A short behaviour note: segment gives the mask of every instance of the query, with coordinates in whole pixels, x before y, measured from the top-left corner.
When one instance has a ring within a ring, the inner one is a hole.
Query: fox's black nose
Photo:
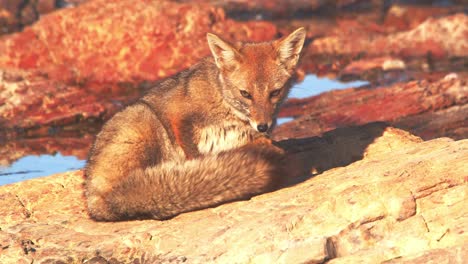
[[[257,125],[257,129],[259,132],[263,132],[262,133],[267,131],[268,129],[268,125],[266,124],[261,124]]]

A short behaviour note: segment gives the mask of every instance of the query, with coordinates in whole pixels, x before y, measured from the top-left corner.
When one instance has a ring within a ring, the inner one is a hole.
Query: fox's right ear
[[[285,65],[288,70],[292,70],[298,62],[300,53],[303,47],[306,36],[306,30],[302,27],[295,31],[285,38],[281,40],[276,43],[277,47],[279,61],[280,60],[284,66]]]
[[[235,68],[239,61],[241,56],[237,50],[230,44],[224,41],[216,35],[207,32],[207,39],[209,47],[215,60],[216,65],[221,69],[231,70],[231,69]]]

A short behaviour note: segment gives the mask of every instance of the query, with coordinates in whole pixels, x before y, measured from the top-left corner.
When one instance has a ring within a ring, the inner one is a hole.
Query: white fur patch
[[[232,124],[226,123],[221,125],[215,126],[209,126],[202,129],[200,135],[200,139],[198,145],[198,149],[200,153],[205,154],[216,154],[223,151],[228,150],[242,146],[246,144],[251,141],[252,135],[252,129],[249,127],[242,124]]]

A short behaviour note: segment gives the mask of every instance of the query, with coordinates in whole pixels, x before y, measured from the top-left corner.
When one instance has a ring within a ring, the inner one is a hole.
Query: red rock
[[[429,18],[415,28],[408,31],[385,35],[379,34],[363,34],[359,32],[352,33],[348,32],[333,36],[327,36],[316,40],[308,47],[307,52],[313,55],[333,54],[334,55],[351,55],[364,54],[370,56],[381,56],[385,54],[394,54],[406,57],[425,56],[430,52],[433,56],[438,57],[448,56],[449,57],[461,57],[468,56],[468,39],[465,34],[468,30],[468,16],[462,13],[457,14],[440,18]]]
[[[410,131],[424,139],[430,139],[444,136],[456,139],[463,139],[468,137],[468,104],[463,104],[450,107],[449,108],[426,112],[418,115],[405,117],[393,122],[394,125],[405,130]]]
[[[39,19],[40,15],[46,14],[55,10],[56,8],[55,4],[56,0],[21,1],[23,0],[0,0],[0,34],[13,32],[19,30],[23,27],[32,23]]]
[[[53,11],[57,8],[56,5],[57,0],[37,0],[35,4],[37,5],[36,8],[40,15],[41,14],[45,14]],[[33,2],[34,4],[34,1]]]
[[[16,6],[14,2],[13,1],[1,0],[0,3],[0,35],[2,34],[11,32],[18,29],[18,21],[17,19],[15,9],[16,11]]]
[[[268,18],[290,18],[299,13],[303,13],[319,11],[321,9],[325,9],[336,10],[342,8],[351,6],[355,4],[368,2],[363,0],[286,0],[262,0],[250,1],[228,0],[224,1],[210,0],[198,0],[194,1],[184,0],[180,2],[186,2],[209,3],[215,6],[221,7],[229,14],[235,17],[245,18],[245,16],[254,15],[258,15],[261,17],[265,16]]]
[[[107,113],[116,111],[118,107],[86,90],[81,87],[62,84],[58,82],[49,80],[46,77],[33,72],[16,71],[10,70],[2,70],[0,73],[0,105],[0,131],[8,134],[18,129],[22,130],[36,128],[40,126],[67,126],[85,120],[100,119],[105,117]]]
[[[465,105],[468,101],[468,93],[467,78],[463,76],[450,78],[445,78],[432,82],[426,80],[395,84],[388,87],[376,88],[367,87],[361,88],[353,88],[328,92],[314,97],[303,99],[292,99],[286,102],[279,115],[281,117],[297,117],[297,119],[277,127],[274,132],[275,138],[315,136],[336,128],[364,124],[376,121],[383,121],[406,128],[413,133],[426,139],[445,136],[451,136],[455,138],[468,138],[468,131],[461,129],[466,121],[466,109]],[[444,109],[456,106],[463,107],[450,111]],[[432,117],[440,121],[432,121]]]
[[[258,41],[272,39],[276,33],[275,25],[267,22],[249,22],[241,23],[225,18],[223,10],[206,4],[183,4],[165,1],[116,1],[94,0],[75,8],[61,10],[45,16],[35,24],[24,32],[11,35],[0,41],[0,67],[34,68],[48,74],[52,79],[81,84],[92,83],[98,84],[105,83],[134,82],[159,79],[175,73],[193,64],[202,57],[209,54],[205,34],[210,31],[225,36],[227,40]],[[97,84],[94,89],[100,89]]]
[[[368,58],[354,61],[347,65],[339,74],[343,76],[349,75],[354,76],[363,76],[366,72],[374,70],[388,71],[393,70],[404,70],[406,67],[405,62],[400,59],[387,56],[382,57]]]
[[[391,6],[387,12],[384,19],[383,26],[389,31],[400,31],[413,29],[426,20],[432,17],[439,17],[449,15],[455,12],[460,10],[460,8],[456,6],[441,7],[439,6],[407,5],[400,5],[396,4]]]

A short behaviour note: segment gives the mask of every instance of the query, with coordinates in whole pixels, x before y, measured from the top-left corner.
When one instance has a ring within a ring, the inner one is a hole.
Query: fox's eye
[[[240,90],[241,95],[245,98],[250,99],[252,99],[252,96],[248,92],[244,90]]]
[[[276,89],[278,90],[275,90],[270,93],[270,97],[275,97],[279,95],[281,91],[281,89]]]

